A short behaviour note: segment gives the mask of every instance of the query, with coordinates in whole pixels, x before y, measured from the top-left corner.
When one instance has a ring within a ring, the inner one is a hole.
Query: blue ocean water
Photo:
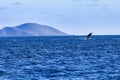
[[[94,36],[89,40],[85,40],[85,36],[68,36],[64,37],[8,37],[0,38],[0,80],[120,80],[120,36]]]

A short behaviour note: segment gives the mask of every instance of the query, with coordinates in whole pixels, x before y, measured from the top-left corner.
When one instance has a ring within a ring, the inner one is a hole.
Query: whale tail
[[[88,40],[91,38],[92,34],[92,33],[93,32],[89,33],[86,37],[87,41]]]

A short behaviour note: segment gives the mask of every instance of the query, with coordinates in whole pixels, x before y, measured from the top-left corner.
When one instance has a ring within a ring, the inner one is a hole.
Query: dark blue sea
[[[79,36],[49,37],[1,37],[0,40],[0,80],[120,80],[120,36],[115,36],[110,35],[112,36],[92,36],[91,40],[87,40],[86,41],[85,36]]]

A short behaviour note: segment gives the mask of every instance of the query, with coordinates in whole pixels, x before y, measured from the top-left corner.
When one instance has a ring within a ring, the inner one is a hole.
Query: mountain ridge
[[[50,26],[38,24],[39,23],[26,23],[13,27],[5,27],[1,29],[0,30],[0,36],[4,37],[7,36],[66,36],[67,34],[57,29]]]

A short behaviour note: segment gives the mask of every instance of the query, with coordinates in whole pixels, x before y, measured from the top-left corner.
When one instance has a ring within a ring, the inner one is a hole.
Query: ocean
[[[0,80],[120,80],[120,36],[111,35],[105,36],[91,36],[93,37],[89,40],[85,40],[85,36],[66,36],[42,37],[1,37],[0,40]]]

